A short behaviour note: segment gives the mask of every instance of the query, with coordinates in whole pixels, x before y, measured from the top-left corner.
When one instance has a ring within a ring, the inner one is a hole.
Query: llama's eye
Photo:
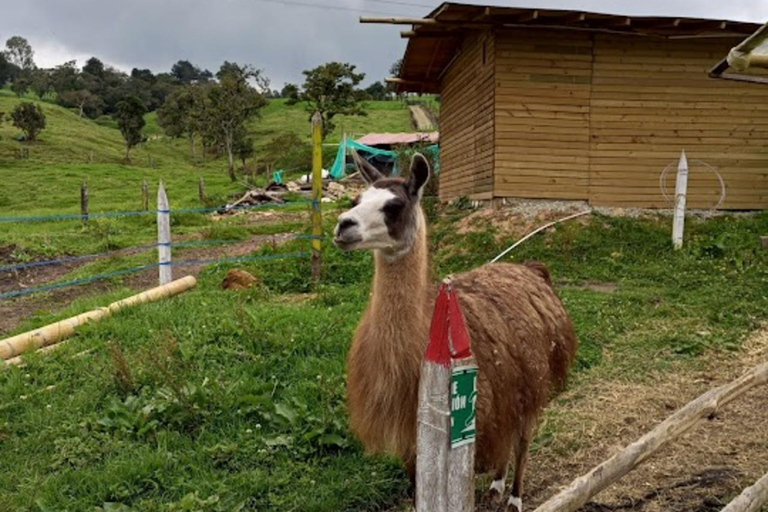
[[[360,203],[360,197],[358,194],[352,201],[351,203],[352,207],[355,207],[359,205]]]
[[[401,212],[404,206],[404,202],[400,200],[390,200],[383,206],[382,210],[386,216],[390,218],[395,217]]]

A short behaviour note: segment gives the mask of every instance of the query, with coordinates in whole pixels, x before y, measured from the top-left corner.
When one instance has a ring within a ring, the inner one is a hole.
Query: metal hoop
[[[716,210],[720,208],[726,199],[727,193],[727,187],[721,175],[716,168],[701,160],[692,160],[689,162],[700,164],[706,167],[715,174],[720,184],[721,190],[720,198],[715,205],[710,208],[710,210]],[[666,178],[669,171],[677,162],[674,162],[667,165],[660,174],[659,179],[659,183],[660,189],[665,200],[670,205],[674,204],[674,198],[669,195],[666,188]]]

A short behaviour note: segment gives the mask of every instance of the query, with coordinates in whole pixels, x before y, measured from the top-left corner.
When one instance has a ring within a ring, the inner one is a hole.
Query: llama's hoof
[[[486,504],[497,505],[501,504],[503,500],[503,482],[500,486],[495,482],[483,495],[481,499],[482,503]]]
[[[522,498],[510,495],[509,499],[507,503],[507,512],[523,512]]]

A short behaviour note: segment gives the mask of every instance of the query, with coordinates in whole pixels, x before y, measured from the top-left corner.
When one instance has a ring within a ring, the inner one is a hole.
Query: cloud
[[[285,82],[301,82],[301,71],[332,60],[355,63],[372,80],[384,79],[392,62],[402,56],[406,42],[399,37],[400,26],[360,25],[357,20],[364,10],[407,16],[423,16],[432,8],[390,4],[385,1],[362,0],[124,0],[120,2],[100,0],[15,0],[12,7],[6,6],[0,19],[0,37],[4,39],[17,34],[27,37],[35,50],[37,65],[50,67],[76,58],[80,63],[92,55],[120,69],[149,68],[156,72],[167,71],[178,59],[187,59],[214,72],[224,60],[249,63],[264,70],[276,89]],[[703,17],[761,22],[768,19],[768,0],[648,0],[630,4],[617,0],[523,0],[514,3],[497,0],[494,4],[586,10],[622,14]],[[397,0],[401,3],[438,6],[439,2],[427,0]],[[320,9],[289,4],[295,3],[324,4],[335,8]]]

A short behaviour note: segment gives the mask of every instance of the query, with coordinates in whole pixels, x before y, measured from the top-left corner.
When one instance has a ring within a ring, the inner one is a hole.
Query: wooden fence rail
[[[710,416],[729,403],[754,387],[768,383],[768,362],[749,371],[735,381],[709,391],[680,409],[648,433],[587,473],[573,481],[567,488],[537,508],[534,512],[573,512],[588,502],[587,501],[649,458],[667,443],[685,433],[703,419]]]

